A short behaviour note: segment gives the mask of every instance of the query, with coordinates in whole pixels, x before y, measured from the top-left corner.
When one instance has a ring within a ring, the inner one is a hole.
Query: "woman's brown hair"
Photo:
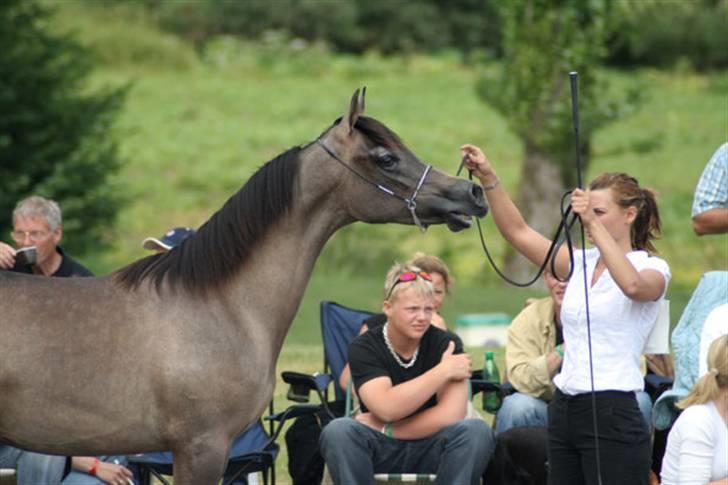
[[[637,214],[631,228],[631,245],[633,249],[642,249],[652,253],[658,252],[651,241],[660,237],[661,231],[661,223],[654,190],[640,187],[637,179],[625,173],[611,173],[599,174],[590,184],[590,190],[611,189],[616,203],[623,208],[634,206],[637,210]]]

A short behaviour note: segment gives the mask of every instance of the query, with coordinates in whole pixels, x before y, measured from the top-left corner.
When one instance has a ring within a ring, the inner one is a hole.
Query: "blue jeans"
[[[501,407],[498,411],[496,417],[496,424],[495,431],[497,435],[507,430],[515,427],[532,426],[546,426],[548,421],[548,405],[546,401],[531,396],[520,392],[516,392],[505,397]]]
[[[6,445],[0,444],[0,468],[8,468],[15,469],[17,474],[17,485],[30,485],[47,484],[52,485],[59,484],[62,478],[66,462],[66,456],[48,455],[23,450]]]
[[[495,431],[497,435],[511,428],[526,426],[546,426],[548,421],[548,402],[522,393],[517,392],[506,397],[503,401],[502,405],[497,414]],[[648,429],[652,429],[651,417],[652,415],[652,402],[648,393],[639,390],[635,395],[639,409],[648,426]]]
[[[637,391],[635,395],[639,409],[648,426],[648,430],[652,431],[652,410],[653,404],[651,399],[648,393],[644,391]]]
[[[320,439],[320,448],[334,483],[338,485],[374,485],[374,473],[431,473],[437,475],[437,485],[477,485],[495,448],[495,439],[492,431],[484,421],[477,419],[462,420],[441,430],[429,438],[417,440],[400,440],[391,438],[351,418],[337,418],[323,429]]]

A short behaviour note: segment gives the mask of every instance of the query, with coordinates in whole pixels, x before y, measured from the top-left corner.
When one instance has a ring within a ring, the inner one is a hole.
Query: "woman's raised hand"
[[[489,183],[493,181],[487,179],[495,178],[496,176],[491,164],[481,149],[474,145],[466,144],[461,147],[461,154],[464,160],[465,167],[476,177],[483,183]]]

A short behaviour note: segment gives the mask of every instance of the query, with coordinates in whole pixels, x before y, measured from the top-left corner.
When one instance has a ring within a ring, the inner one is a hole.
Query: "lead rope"
[[[530,280],[524,283],[515,281],[503,273],[503,271],[499,268],[488,250],[480,220],[476,218],[476,225],[478,230],[481,246],[490,264],[499,276],[508,283],[515,286],[524,288],[532,285],[540,278],[549,262],[551,273],[557,279],[562,282],[568,281],[572,275],[574,266],[573,251],[573,245],[570,234],[571,229],[577,218],[576,214],[571,214],[571,206],[564,207],[564,202],[571,191],[567,191],[562,195],[560,207],[561,219],[558,226],[546,255],[537,272]],[[566,241],[570,261],[569,272],[563,280],[555,270],[555,259],[561,246]],[[459,176],[464,166],[464,162],[465,158],[463,158],[455,176]],[[468,179],[473,180],[473,173],[469,173]],[[562,229],[564,240],[560,241]],[[572,217],[570,223],[568,220],[570,213]]]

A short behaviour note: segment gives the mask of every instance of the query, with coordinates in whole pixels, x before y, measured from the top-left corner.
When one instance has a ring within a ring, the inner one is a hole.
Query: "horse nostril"
[[[471,183],[470,193],[474,201],[479,205],[484,206],[485,204],[484,193],[482,187],[478,185]]]

